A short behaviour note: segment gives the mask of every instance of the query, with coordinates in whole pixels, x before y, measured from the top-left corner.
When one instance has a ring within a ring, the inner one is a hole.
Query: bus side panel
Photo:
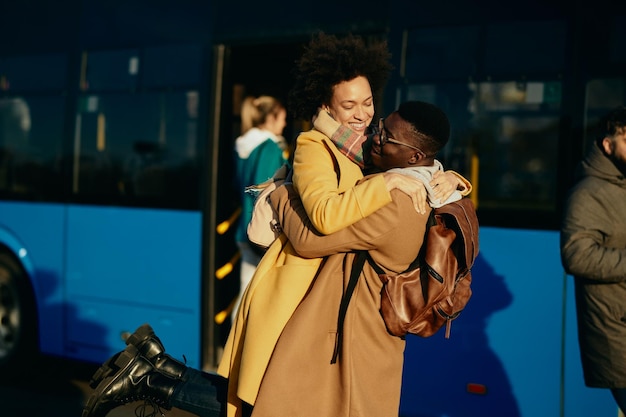
[[[6,245],[20,261],[31,281],[35,295],[36,307],[38,311],[40,350],[47,354],[60,354],[63,350],[63,343],[64,333],[58,329],[63,329],[62,320],[64,297],[62,281],[63,261],[63,244],[64,210],[63,206],[52,204],[33,204],[3,201],[0,204],[0,243]]]
[[[407,342],[401,413],[405,417],[431,417],[447,415],[474,417],[489,415],[523,416],[560,415],[562,341],[565,336],[563,325],[564,272],[560,263],[558,232],[506,229],[482,227],[480,235],[480,253],[473,269],[472,298],[462,315],[452,323],[450,340],[446,340],[442,331],[428,339],[409,337]],[[577,407],[570,407],[567,416],[583,416],[592,415],[582,410],[594,409],[593,416],[615,416],[615,408],[607,397],[600,401],[597,395],[584,387],[581,379],[570,378],[581,365],[572,360],[568,365],[568,389],[575,389],[575,394],[565,393],[566,400],[576,400]],[[567,336],[567,349],[574,349],[576,341]]]
[[[72,206],[68,210],[67,243],[67,289],[72,305],[68,305],[68,355],[81,359],[99,362],[125,346],[121,337],[146,322],[154,327],[169,353],[180,359],[184,354],[190,366],[200,365],[201,269],[201,216],[200,212],[106,207]]]

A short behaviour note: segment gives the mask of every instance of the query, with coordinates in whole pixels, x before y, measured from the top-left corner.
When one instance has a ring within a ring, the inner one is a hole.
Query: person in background
[[[241,110],[241,135],[235,140],[236,166],[236,182],[241,204],[241,215],[237,225],[235,239],[241,255],[240,272],[240,288],[239,293],[234,303],[232,311],[236,312],[242,295],[256,268],[262,256],[262,251],[249,241],[247,234],[247,226],[252,216],[255,197],[246,193],[245,188],[251,185],[261,183],[272,177],[277,170],[288,161],[288,154],[283,136],[283,131],[286,125],[286,109],[278,99],[270,96],[264,96],[254,97],[250,96],[245,98]]]
[[[626,413],[626,107],[622,106],[610,112],[600,123],[600,134],[593,143],[587,156],[581,161],[577,173],[577,181],[571,190],[566,201],[560,236],[561,259],[566,272],[574,276],[579,345],[585,384],[590,387],[609,388],[622,413]]]

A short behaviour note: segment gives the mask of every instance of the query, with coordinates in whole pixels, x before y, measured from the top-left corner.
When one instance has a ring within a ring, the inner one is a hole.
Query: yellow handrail
[[[472,185],[472,191],[469,197],[470,197],[475,207],[478,208],[478,200],[479,178],[479,159],[478,155],[474,152],[471,157],[470,168],[470,181]]]
[[[240,259],[241,255],[239,251],[237,251],[233,257],[225,264],[216,270],[215,275],[218,280],[222,279],[232,272],[234,266],[239,259]]]
[[[225,320],[231,313],[234,308],[235,302],[236,304],[237,297],[235,297],[229,304],[226,309],[225,309],[221,311],[216,314],[214,319],[216,323],[216,324],[221,325]]]
[[[224,221],[217,225],[216,230],[218,234],[222,235],[227,232],[240,215],[241,213],[241,207],[238,207],[231,215],[228,219]]]

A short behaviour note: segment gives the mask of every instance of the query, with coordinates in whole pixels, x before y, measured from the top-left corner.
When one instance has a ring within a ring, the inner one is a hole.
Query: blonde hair
[[[242,134],[254,127],[258,127],[266,122],[268,116],[273,114],[275,115],[285,108],[279,100],[270,96],[260,96],[257,98],[250,96],[243,101],[241,112],[241,130]]]

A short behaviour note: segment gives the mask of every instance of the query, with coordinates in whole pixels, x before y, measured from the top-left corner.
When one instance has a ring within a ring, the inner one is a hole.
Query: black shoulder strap
[[[342,346],[343,326],[348,306],[352,295],[355,288],[364,265],[365,260],[367,256],[367,251],[358,251],[352,266],[350,278],[346,289],[342,297],[339,310],[337,329],[334,352],[330,363],[332,364],[336,363],[338,355]]]

